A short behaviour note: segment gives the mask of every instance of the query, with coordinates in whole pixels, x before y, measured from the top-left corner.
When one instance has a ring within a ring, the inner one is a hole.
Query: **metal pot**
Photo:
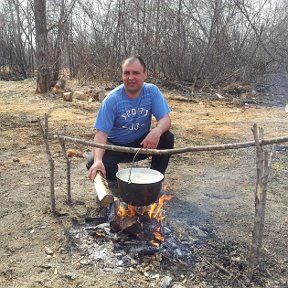
[[[147,168],[135,168],[131,167],[133,168],[128,168],[118,171],[116,175],[117,179],[119,197],[126,203],[130,204],[134,206],[147,206],[153,203],[158,200],[161,187],[164,178],[163,174],[155,170]]]

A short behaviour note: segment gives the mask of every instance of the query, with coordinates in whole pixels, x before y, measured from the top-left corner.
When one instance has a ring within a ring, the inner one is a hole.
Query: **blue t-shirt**
[[[171,111],[163,95],[156,85],[148,83],[144,83],[143,87],[140,94],[137,98],[128,98],[125,92],[124,84],[117,87],[108,94],[101,104],[94,126],[94,128],[98,129],[108,134],[108,141],[111,141],[116,144],[121,145],[132,142],[146,133],[150,130],[152,115],[158,120]]]

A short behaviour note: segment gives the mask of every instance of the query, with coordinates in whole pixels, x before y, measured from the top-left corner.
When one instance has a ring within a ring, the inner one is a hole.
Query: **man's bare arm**
[[[94,148],[94,162],[90,169],[89,168],[88,177],[92,180],[94,180],[96,176],[97,172],[97,171],[101,171],[106,178],[106,171],[102,159],[103,161],[103,156],[105,152],[105,150],[100,148]],[[107,140],[108,134],[99,130],[98,129],[95,135],[94,140],[97,143],[106,144]]]

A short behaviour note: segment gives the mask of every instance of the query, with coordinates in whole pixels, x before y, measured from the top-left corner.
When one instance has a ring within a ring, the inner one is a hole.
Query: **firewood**
[[[64,92],[62,95],[64,101],[68,101],[71,102],[72,100],[72,92]]]
[[[65,80],[63,79],[58,79],[55,84],[55,87],[58,89],[64,89],[65,87]]]
[[[114,202],[114,198],[111,191],[109,190],[108,185],[108,184],[102,173],[103,172],[98,171],[95,178],[94,182],[94,186],[97,194],[98,199],[100,202],[102,206],[108,206],[109,204]]]

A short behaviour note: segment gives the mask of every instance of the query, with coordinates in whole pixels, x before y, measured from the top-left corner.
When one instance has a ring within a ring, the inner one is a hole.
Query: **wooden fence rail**
[[[97,143],[92,141],[88,141],[59,134],[54,137],[62,139],[66,141],[70,141],[76,143],[93,147],[101,148],[114,151],[130,153],[146,154],[153,155],[178,154],[190,152],[216,151],[231,149],[235,149],[246,148],[250,147],[255,146],[255,141],[246,142],[238,143],[232,143],[215,145],[197,146],[192,146],[180,148],[168,149],[159,150],[157,149],[141,149],[137,148],[120,146],[114,145]],[[259,140],[259,144],[263,146],[264,145],[268,145],[277,144],[281,143],[288,142],[288,135],[283,137],[273,138],[265,140]]]

